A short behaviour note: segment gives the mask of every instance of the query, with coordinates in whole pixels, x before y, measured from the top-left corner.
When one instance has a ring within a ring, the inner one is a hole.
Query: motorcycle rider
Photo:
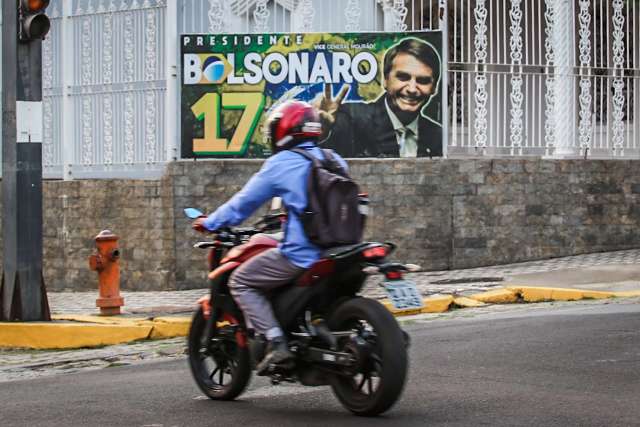
[[[283,224],[284,238],[277,248],[268,250],[244,263],[233,272],[229,281],[229,287],[233,296],[256,332],[265,336],[268,341],[267,354],[257,367],[257,375],[267,375],[271,366],[289,367],[294,356],[289,350],[285,336],[276,319],[266,294],[269,291],[288,284],[321,258],[321,249],[310,242],[304,232],[300,217],[307,204],[307,177],[312,163],[302,155],[288,150],[295,148],[304,149],[319,159],[323,159],[323,154],[316,144],[322,133],[319,112],[308,103],[299,101],[286,101],[271,112],[265,124],[265,132],[269,138],[273,155],[266,160],[259,172],[253,175],[242,190],[206,218],[197,218],[192,227],[199,231],[214,231],[224,227],[237,225],[250,216],[266,201],[274,197],[280,197],[287,211],[287,222]],[[347,172],[347,163],[338,155],[333,153],[334,157]]]

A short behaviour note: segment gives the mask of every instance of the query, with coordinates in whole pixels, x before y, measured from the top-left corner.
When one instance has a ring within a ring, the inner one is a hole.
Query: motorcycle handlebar
[[[257,221],[254,225],[254,227],[262,232],[278,230],[281,228],[282,224],[287,217],[287,215],[283,213],[279,213],[275,214],[268,214],[263,216],[261,220]]]
[[[279,230],[281,229],[283,214],[278,214],[276,215],[267,215],[261,220],[254,224],[254,227],[232,228],[227,227],[212,231],[211,233],[216,234],[217,239],[224,242],[241,240],[244,238],[250,237],[256,234]]]
[[[215,235],[217,241],[236,245],[242,243],[243,241],[256,234],[269,232],[278,231],[282,228],[282,224],[287,218],[286,213],[278,213],[264,215],[261,220],[255,223],[253,227],[235,228],[226,227],[214,230],[207,230],[202,227],[196,230],[205,233]],[[192,208],[186,208],[185,212],[187,216],[193,219],[198,218],[205,218],[206,216],[196,209]]]

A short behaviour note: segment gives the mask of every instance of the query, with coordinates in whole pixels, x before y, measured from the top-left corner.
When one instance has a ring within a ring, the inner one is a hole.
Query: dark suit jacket
[[[343,157],[399,157],[399,147],[394,129],[385,106],[385,96],[381,96],[378,100],[370,103],[346,103],[341,106],[336,115],[336,121],[330,135],[322,147],[332,148]],[[440,126],[421,115],[418,122],[418,157],[442,156],[442,130]]]

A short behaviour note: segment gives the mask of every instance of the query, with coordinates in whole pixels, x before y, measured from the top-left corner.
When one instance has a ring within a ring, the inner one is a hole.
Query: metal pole
[[[449,102],[448,94],[449,90],[448,86],[449,58],[448,18],[448,4],[447,0],[440,0],[439,6],[440,18],[440,28],[442,35],[442,53],[441,66],[442,68],[441,77],[442,121],[442,134],[443,156],[448,157],[449,127]],[[455,112],[453,112],[453,116],[455,117]]]
[[[166,72],[166,82],[167,86],[165,104],[165,131],[166,153],[166,161],[170,162],[179,157],[178,145],[180,125],[180,113],[178,109],[179,101],[178,97],[179,89],[178,68],[177,64],[178,56],[178,20],[179,20],[177,0],[168,0],[166,6],[165,13],[166,31],[165,42],[166,48],[165,55],[167,63]]]
[[[0,292],[1,320],[50,320],[49,308],[42,273],[42,146],[41,141],[42,129],[37,130],[37,125],[42,123],[42,40],[37,40],[17,45],[17,1],[3,1],[2,5],[3,21],[3,55],[2,59],[3,107],[2,131],[3,135],[3,272]],[[17,125],[27,129],[27,136],[18,135]]]
[[[555,57],[555,97],[556,101],[554,114],[556,127],[555,131],[556,139],[556,149],[553,157],[560,158],[567,158],[575,155],[574,144],[575,126],[572,105],[574,86],[574,79],[572,75],[574,35],[572,5],[568,0],[556,0],[555,17],[552,40]]]
[[[60,29],[62,41],[62,78],[63,82],[62,105],[62,115],[63,119],[62,128],[62,154],[63,176],[63,180],[73,180],[72,165],[74,162],[74,144],[75,142],[73,104],[70,89],[74,82],[74,56],[76,53],[74,49],[73,28],[73,23],[71,18],[73,11],[73,2],[65,0],[62,4],[62,18],[60,24]]]
[[[3,261],[3,275],[0,284],[0,320],[9,320],[11,316],[11,310],[14,297],[17,256],[17,232],[16,225],[17,215],[15,214],[16,200],[15,188],[16,184],[16,115],[17,45],[17,13],[15,1],[2,1],[2,8],[2,41],[3,45],[2,54],[2,136],[3,146],[2,169],[3,173],[2,182]]]

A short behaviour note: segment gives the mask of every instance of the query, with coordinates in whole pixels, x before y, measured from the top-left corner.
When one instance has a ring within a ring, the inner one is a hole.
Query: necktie
[[[399,151],[400,157],[417,157],[417,146],[415,141],[416,140],[410,137],[413,136],[413,132],[408,128],[401,128],[397,130],[398,135]]]

